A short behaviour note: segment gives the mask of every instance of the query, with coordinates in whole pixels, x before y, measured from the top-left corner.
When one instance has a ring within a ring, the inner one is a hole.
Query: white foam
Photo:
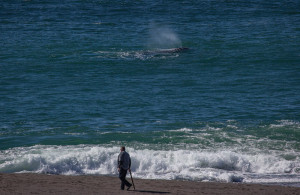
[[[260,182],[259,178],[263,178],[267,175],[271,175],[270,181],[275,181],[280,182],[285,181],[294,182],[299,181],[299,172],[300,166],[299,153],[295,160],[286,160],[279,156],[272,154],[245,154],[223,150],[217,151],[183,150],[166,151],[145,149],[139,150],[128,148],[130,154],[132,159],[132,170],[134,177],[152,179],[181,179],[207,181],[242,182]],[[40,173],[63,174],[67,175],[88,174],[117,175],[117,158],[120,147],[111,147],[84,145],[78,146],[38,146],[17,148],[6,150],[0,152],[0,172],[8,173],[17,172],[31,172]]]
[[[128,51],[124,51],[120,50],[122,51],[99,51],[95,52],[97,58],[114,59],[136,60],[142,60],[159,59],[174,58],[179,57],[179,54],[177,53],[162,53],[158,52],[155,50],[148,50]]]
[[[300,123],[296,121],[286,120],[281,120],[277,121],[279,124],[271,124],[270,127],[273,128],[279,128],[283,127],[290,126],[294,128],[300,129]]]
[[[194,130],[187,128],[182,128],[181,129],[171,130],[168,131],[172,132],[191,132]]]

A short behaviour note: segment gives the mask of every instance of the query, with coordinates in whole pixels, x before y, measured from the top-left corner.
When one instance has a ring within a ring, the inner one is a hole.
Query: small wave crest
[[[287,160],[279,156],[275,156],[266,154],[245,154],[228,151],[218,151],[214,152],[210,151],[184,150],[171,151],[151,150],[146,149],[142,150],[138,150],[131,148],[127,148],[132,158],[132,170],[134,177],[152,179],[183,179],[200,181],[247,182],[262,182],[258,179],[265,178],[269,178],[264,181],[276,181],[281,182],[287,180],[290,182],[299,182],[300,164],[299,158],[291,160]],[[16,148],[5,150],[0,152],[0,172],[4,173],[25,172],[43,173],[73,175],[86,174],[117,175],[117,159],[119,147],[111,147],[84,145],[76,146],[46,146],[36,145],[38,146]]]

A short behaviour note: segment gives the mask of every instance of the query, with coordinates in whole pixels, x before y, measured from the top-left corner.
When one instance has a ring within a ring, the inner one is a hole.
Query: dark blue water
[[[0,172],[31,172],[65,174],[116,174],[113,162],[120,145],[127,145],[133,159],[133,169],[137,177],[148,178],[183,179],[216,181],[270,183],[299,183],[300,159],[300,48],[300,5],[299,1],[210,1],[71,1],[3,1],[0,6]],[[161,52],[161,49],[168,49],[186,46],[189,50],[182,52]]]

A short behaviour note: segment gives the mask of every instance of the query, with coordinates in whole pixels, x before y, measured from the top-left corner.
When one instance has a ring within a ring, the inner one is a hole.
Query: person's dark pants
[[[131,185],[126,179],[127,170],[121,168],[119,173],[119,177],[121,181],[121,189],[124,190],[125,185],[128,187],[132,186]]]

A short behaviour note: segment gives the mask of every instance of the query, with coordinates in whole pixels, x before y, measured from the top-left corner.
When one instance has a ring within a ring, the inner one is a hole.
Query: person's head
[[[120,149],[120,151],[125,151],[125,146],[121,146]]]

